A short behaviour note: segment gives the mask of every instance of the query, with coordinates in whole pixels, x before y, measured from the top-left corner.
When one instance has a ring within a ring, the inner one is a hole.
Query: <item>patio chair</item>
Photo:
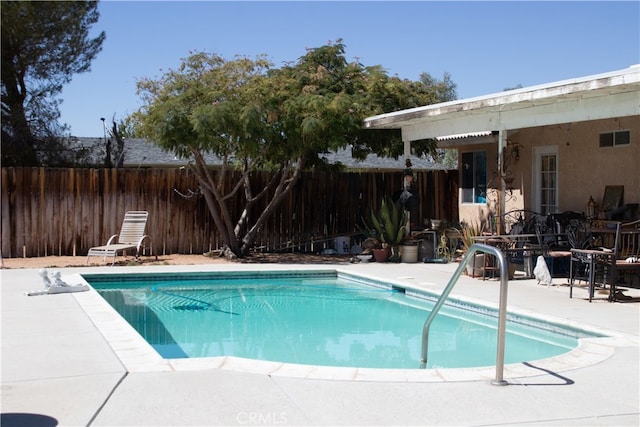
[[[617,222],[615,230],[614,238],[612,247],[604,247],[600,246],[599,249],[587,249],[588,245],[593,244],[593,236],[588,236],[583,240],[583,248],[571,248],[571,263],[569,281],[569,297],[572,298],[573,288],[575,280],[586,280],[588,284],[589,298],[590,303],[593,299],[598,279],[600,276],[603,289],[609,283],[610,288],[609,301],[615,301],[615,287],[617,279],[616,262],[619,246],[621,223]],[[574,234],[573,241],[572,245],[577,245],[580,241]],[[585,239],[590,243],[584,243]]]
[[[87,265],[91,256],[101,256],[106,260],[107,257],[113,257],[112,264],[114,264],[117,254],[132,249],[136,250],[135,258],[138,259],[144,240],[149,238],[145,233],[148,216],[148,212],[144,211],[127,211],[125,215],[119,234],[112,235],[105,245],[90,248],[87,257]]]
[[[619,230],[617,230],[617,254],[615,262],[614,279],[618,283],[622,283],[632,287],[635,278],[640,279],[640,219],[627,223],[620,224]],[[615,299],[622,296],[619,292],[615,292],[612,298]]]
[[[539,216],[535,228],[539,247],[541,248],[542,254],[547,261],[552,277],[569,277],[569,272],[570,258],[571,254],[567,243],[562,241],[562,233],[559,232],[559,225],[551,215],[546,216]]]

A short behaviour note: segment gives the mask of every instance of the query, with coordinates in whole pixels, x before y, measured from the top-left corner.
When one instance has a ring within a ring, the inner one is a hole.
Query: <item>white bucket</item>
[[[351,245],[350,244],[350,237],[348,236],[341,236],[334,239],[334,248],[338,254],[349,254]]]
[[[418,259],[418,245],[404,245],[400,247],[401,254],[401,262],[406,263],[416,263]]]

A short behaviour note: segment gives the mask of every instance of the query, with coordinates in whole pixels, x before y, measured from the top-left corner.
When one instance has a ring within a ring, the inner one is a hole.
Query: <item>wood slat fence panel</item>
[[[118,232],[126,210],[149,210],[147,233],[150,237],[154,254],[197,254],[219,249],[222,244],[203,197],[199,194],[197,180],[192,171],[178,168],[121,169],[1,168],[1,256],[6,258],[17,257],[37,257],[51,255],[85,255],[90,247],[105,244],[110,236]],[[401,187],[402,172],[304,172],[298,184],[259,231],[255,244],[256,249],[317,252],[332,245],[336,235],[357,235],[357,227],[372,208],[379,206],[383,196]],[[414,171],[421,202],[418,224],[426,217],[458,221],[458,180],[456,171]],[[239,215],[244,205],[241,193],[231,204],[232,215]],[[257,189],[264,186],[269,177],[266,173],[251,177]],[[253,218],[266,207],[267,200],[260,200],[249,215]],[[227,180],[227,191],[234,184],[234,180]]]

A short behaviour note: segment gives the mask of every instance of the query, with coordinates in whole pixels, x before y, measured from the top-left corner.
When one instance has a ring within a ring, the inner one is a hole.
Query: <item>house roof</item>
[[[125,140],[124,157],[124,167],[162,167],[173,166],[180,167],[188,164],[190,159],[177,157],[172,152],[166,151],[145,139],[131,138]],[[404,159],[398,159],[379,157],[375,155],[370,155],[363,161],[352,158],[351,149],[348,148],[322,154],[330,164],[343,164],[347,169],[378,170],[401,170],[406,167]],[[97,148],[94,163],[102,163],[105,154],[104,145],[104,138],[77,138],[75,143],[77,147]],[[411,160],[413,170],[446,170],[445,166],[435,163],[430,159],[412,156]],[[214,166],[222,164],[222,160],[215,155],[209,154],[205,156],[208,164]]]
[[[476,133],[482,134],[490,131],[516,129],[554,124],[628,116],[640,114],[640,65],[634,65],[626,69],[518,89],[477,97],[441,103],[374,116],[364,119],[364,127],[371,129],[401,129],[403,141],[410,141],[454,135]]]
[[[495,143],[497,140],[496,132],[492,131],[481,131],[479,132],[474,132],[436,137],[437,145],[440,148],[453,148],[464,145],[465,146],[477,144]]]

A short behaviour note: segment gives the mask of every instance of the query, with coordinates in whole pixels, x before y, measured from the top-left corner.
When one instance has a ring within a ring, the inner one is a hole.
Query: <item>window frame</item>
[[[560,168],[560,159],[558,146],[552,145],[550,146],[537,146],[533,147],[533,165],[532,170],[533,174],[532,185],[532,205],[534,210],[542,214],[555,213],[559,211],[560,178],[559,174]],[[550,158],[553,157],[555,169],[553,172],[553,176],[549,175],[550,171],[544,168],[544,158]],[[550,204],[549,191],[553,191],[553,200]],[[547,183],[542,175],[543,172],[547,174]],[[546,191],[546,196],[542,193]]]
[[[631,132],[628,128],[619,130],[604,132],[599,133],[599,139],[598,143],[600,148],[625,147],[631,145]],[[611,143],[609,144],[607,143],[603,144],[603,136],[611,136]],[[616,143],[616,139],[621,139],[627,142]],[[621,136],[615,137],[619,134],[626,134],[626,138],[621,138]]]
[[[473,205],[485,205],[488,203],[487,198],[487,187],[488,183],[487,174],[488,150],[475,150],[473,151],[460,152],[459,169],[460,167],[460,204]],[[478,183],[478,173],[482,174],[482,170],[478,166],[479,162],[484,160],[484,183]],[[465,164],[465,156],[468,156],[472,155],[471,168],[470,172],[464,172]],[[469,174],[471,177],[471,187],[466,187],[467,183],[466,181]],[[471,190],[471,201],[466,200],[469,190]],[[479,200],[483,192],[484,192],[484,201]],[[484,187],[484,191],[480,190]]]

